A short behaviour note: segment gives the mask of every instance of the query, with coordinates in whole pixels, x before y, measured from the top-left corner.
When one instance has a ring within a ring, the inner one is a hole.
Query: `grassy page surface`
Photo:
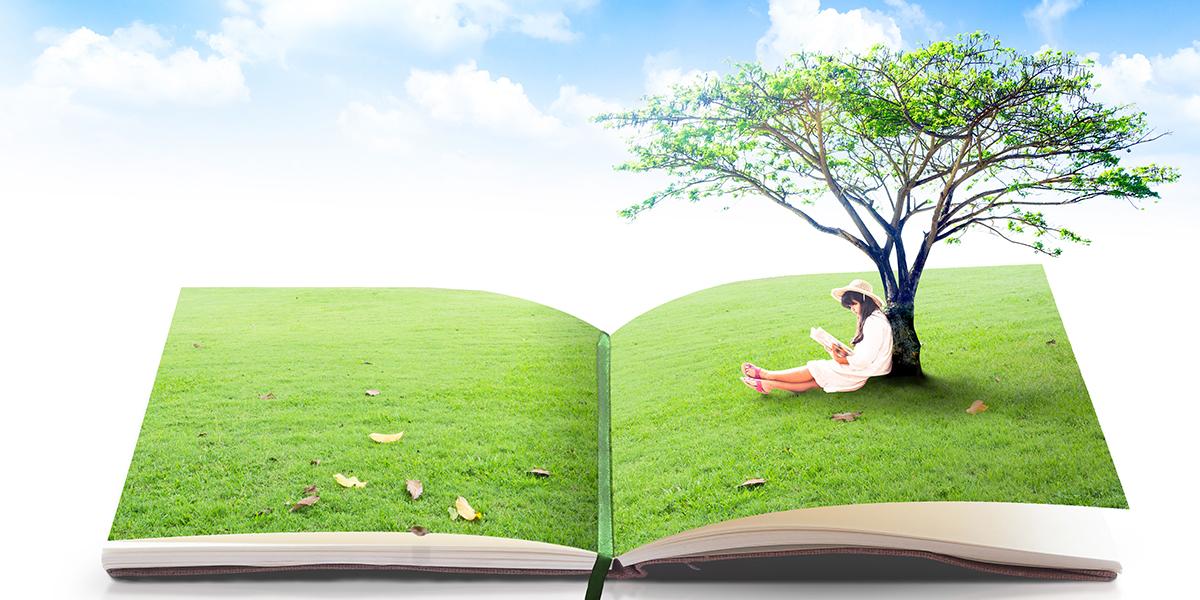
[[[480,292],[422,289],[183,289],[111,533],[111,539],[206,534],[308,531],[404,531],[417,524],[432,531],[511,537],[593,549],[596,541],[596,329],[564,313],[520,299]],[[452,521],[447,510],[462,495],[484,516],[478,522]],[[288,510],[312,483],[318,486],[320,501],[295,513]],[[369,482],[363,489],[345,489],[334,483],[335,472]],[[421,479],[425,493],[414,502],[405,490],[406,479]],[[405,432],[399,442],[378,445],[367,434]],[[538,479],[525,472],[534,467],[551,470],[552,477]]]
[[[780,390],[764,397],[740,382],[740,364],[746,360],[768,369],[791,368],[829,355],[809,337],[809,327],[820,326],[847,342],[854,334],[855,317],[829,296],[830,290],[860,276],[881,289],[874,274],[845,274],[786,277],[734,283],[677,299],[637,318],[613,334],[612,411],[615,534],[618,553],[671,534],[732,518],[805,507],[899,501],[999,501],[1125,507],[1125,498],[1041,266],[929,270],[923,277],[917,301],[917,330],[923,344],[924,383],[874,377],[859,391],[829,394],[817,389],[797,396]],[[759,476],[769,481],[757,489],[735,489],[736,484]],[[862,411],[855,422],[832,422],[832,413]],[[991,407],[976,416],[964,411],[976,399]]]

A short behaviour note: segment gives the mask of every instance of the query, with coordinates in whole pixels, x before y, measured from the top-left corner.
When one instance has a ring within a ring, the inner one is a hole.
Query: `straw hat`
[[[877,307],[881,309],[886,307],[886,302],[873,293],[873,288],[869,283],[861,279],[854,279],[847,286],[833,289],[830,294],[836,299],[840,301],[842,297],[846,292],[851,291],[858,292],[872,299],[877,303]]]

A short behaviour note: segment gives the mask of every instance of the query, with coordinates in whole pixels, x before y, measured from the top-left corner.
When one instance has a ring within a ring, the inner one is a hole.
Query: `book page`
[[[420,532],[507,537],[594,550],[596,545],[597,412],[596,349],[599,330],[569,315],[525,300],[484,292],[432,289],[217,288],[182,290],[109,540],[290,532]]]
[[[736,518],[806,508],[869,503],[956,501],[1128,507],[1123,491],[1041,266],[1034,265],[935,270],[925,272],[916,299],[916,324],[923,377],[864,376],[858,389],[831,392],[809,378],[807,384],[766,383],[766,395],[742,381],[742,362],[773,371],[759,376],[805,381],[795,370],[824,369],[828,386],[838,391],[852,386],[855,377],[829,365],[829,355],[808,337],[812,327],[824,327],[843,341],[854,339],[858,317],[829,295],[857,277],[883,288],[871,274],[806,275],[738,282],[701,291],[667,303],[636,318],[612,335],[612,436],[615,544],[618,555],[667,536]],[[853,362],[871,368],[872,351],[884,343],[872,334],[856,344]],[[867,333],[891,330],[887,319],[867,323]]]

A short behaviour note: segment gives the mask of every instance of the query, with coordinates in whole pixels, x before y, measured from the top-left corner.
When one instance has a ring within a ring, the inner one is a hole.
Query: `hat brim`
[[[873,293],[857,288],[847,286],[845,287],[836,288],[831,291],[832,297],[840,301],[845,293],[851,291],[859,293],[874,300],[876,302],[878,309],[884,309],[888,304],[878,296]]]

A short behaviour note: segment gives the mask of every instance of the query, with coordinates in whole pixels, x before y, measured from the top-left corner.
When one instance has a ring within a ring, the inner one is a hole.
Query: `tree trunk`
[[[914,305],[911,300],[889,301],[886,313],[893,333],[893,347],[892,368],[889,376],[923,376],[920,361],[920,343],[915,329],[914,316]]]

